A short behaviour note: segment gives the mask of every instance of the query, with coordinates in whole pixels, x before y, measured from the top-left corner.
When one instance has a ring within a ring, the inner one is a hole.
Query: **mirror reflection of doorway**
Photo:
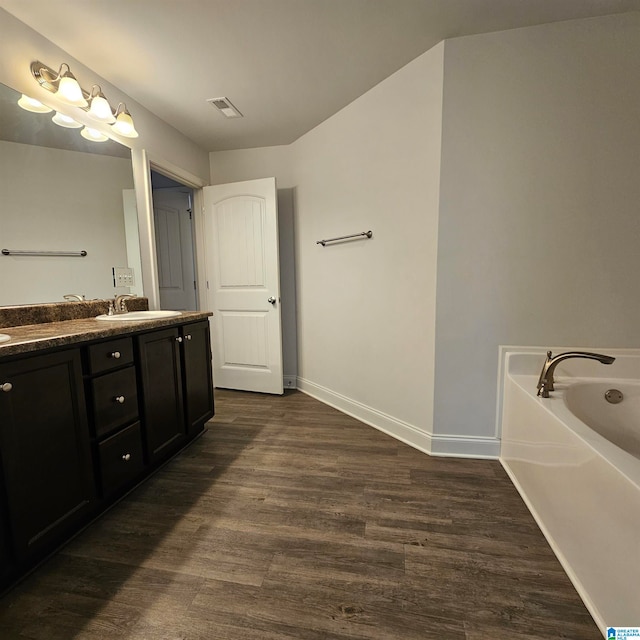
[[[193,217],[193,189],[178,182],[152,169],[151,178],[159,288],[161,309],[186,310],[198,310],[198,303],[194,249]]]

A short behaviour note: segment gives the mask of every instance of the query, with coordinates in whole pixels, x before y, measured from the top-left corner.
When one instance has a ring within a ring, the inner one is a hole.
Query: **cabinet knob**
[[[114,397],[114,401],[120,404],[124,404],[125,400],[125,397],[122,395]]]
[[[180,336],[179,336],[175,338],[176,342],[181,343],[183,342],[183,338]]]
[[[191,334],[186,334],[184,337],[185,340],[191,341],[192,339],[192,338]]]
[[[111,353],[110,352],[109,357],[116,359],[118,359],[121,357],[121,353],[119,351],[115,351]]]
[[[131,454],[129,453],[127,453],[122,456],[122,460],[126,462],[130,461],[131,457]]]
[[[12,384],[8,382],[7,382],[0,384],[0,389],[4,392],[10,392],[12,389]]]

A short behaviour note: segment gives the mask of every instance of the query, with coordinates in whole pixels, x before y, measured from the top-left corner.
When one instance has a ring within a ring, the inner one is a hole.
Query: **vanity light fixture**
[[[62,101],[72,106],[83,107],[87,107],[88,103],[83,94],[83,91],[74,75],[71,72],[68,64],[64,63],[60,66],[57,76],[54,80],[59,84],[54,95]],[[66,71],[62,72],[64,67],[66,67]]]
[[[67,128],[79,128],[83,126],[82,124],[76,121],[72,118],[66,115],[59,112],[56,112],[52,119],[53,122],[58,125]]]
[[[109,124],[115,123],[116,119],[113,113],[110,105],[103,93],[99,85],[93,85],[89,99],[89,108],[88,115],[95,120]]]
[[[116,120],[112,127],[114,132],[125,137],[135,138],[139,135],[134,126],[133,120],[124,103],[119,103],[119,104],[116,110]]]
[[[81,136],[90,141],[97,142],[103,142],[109,140],[108,136],[97,130],[86,126],[81,131]]]
[[[18,101],[18,105],[22,108],[28,111],[36,113],[48,113],[54,110],[45,105],[41,102],[23,93],[21,97]]]
[[[139,135],[135,128],[132,118],[124,103],[120,103],[114,113],[108,101],[98,85],[93,85],[90,93],[86,92],[79,84],[71,72],[68,64],[63,62],[58,72],[39,61],[33,61],[31,65],[31,72],[33,76],[42,87],[53,93],[61,100],[67,104],[81,108],[93,119],[102,123],[112,124],[113,132],[125,137],[135,138]],[[60,114],[56,114],[53,121],[62,126],[84,126],[78,123],[74,125],[64,124],[56,119]]]

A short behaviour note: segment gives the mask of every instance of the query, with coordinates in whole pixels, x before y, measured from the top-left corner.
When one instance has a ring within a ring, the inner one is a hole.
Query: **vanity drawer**
[[[102,496],[107,496],[122,488],[137,478],[142,472],[144,467],[142,441],[140,423],[138,422],[99,443],[98,450],[102,491]]]
[[[135,367],[131,366],[123,369],[94,378],[90,382],[92,388],[93,420],[97,437],[105,435],[117,428],[138,419],[138,403]]]
[[[124,337],[96,344],[88,347],[88,354],[89,372],[93,375],[105,372],[128,364],[133,362],[133,346],[131,337]]]

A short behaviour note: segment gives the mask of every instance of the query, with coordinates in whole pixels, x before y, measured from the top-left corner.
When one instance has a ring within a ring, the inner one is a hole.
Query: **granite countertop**
[[[206,319],[214,314],[210,312],[183,311],[180,316],[140,321],[101,321],[93,317],[8,327],[0,329],[0,333],[9,334],[10,341],[0,343],[0,358],[12,355],[34,352],[55,347],[77,344],[90,341],[136,333],[178,325],[183,323]]]

